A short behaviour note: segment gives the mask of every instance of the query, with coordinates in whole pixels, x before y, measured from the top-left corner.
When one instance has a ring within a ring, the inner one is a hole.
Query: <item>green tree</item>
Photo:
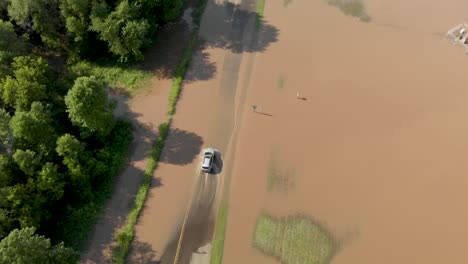
[[[29,264],[33,263],[50,264],[75,264],[77,260],[77,254],[71,249],[64,247],[63,243],[52,247],[50,240],[42,236],[35,234],[36,229],[32,227],[27,227],[22,229],[15,229],[6,237],[0,242],[0,264]]]
[[[10,154],[11,152],[12,137],[11,132],[9,125],[11,118],[9,114],[7,113],[5,109],[1,108],[0,109],[0,153],[5,152]]]
[[[88,55],[91,53],[95,52],[99,53],[100,48],[97,48],[95,41],[96,36],[91,36],[88,30],[90,22],[90,17],[91,9],[95,1],[93,0],[60,0],[60,12],[64,20],[67,33],[66,33],[70,46],[68,50],[68,58],[70,61],[79,60],[81,55]]]
[[[15,57],[12,66],[14,72],[13,76],[9,76],[0,84],[0,88],[2,92],[4,102],[9,106],[13,106],[20,110],[28,110],[33,101],[40,101],[47,98],[48,72],[48,63],[43,59],[26,56]]]
[[[181,0],[157,0],[159,6],[160,14],[161,18],[162,16],[162,21],[159,22],[163,24],[173,21],[174,20],[175,20],[180,13],[182,9],[183,5],[185,1]],[[144,0],[145,2],[151,0]]]
[[[13,219],[18,222],[21,227],[34,226],[39,226],[42,216],[43,212],[38,204],[39,200],[33,199],[31,189],[25,184],[16,184],[13,186],[9,186],[3,189],[5,192],[5,200],[3,201],[6,205],[5,208],[8,208]],[[43,199],[45,198],[39,197],[37,197]]]
[[[47,106],[39,102],[33,102],[31,106],[31,110],[27,112],[25,111],[17,111],[10,122],[10,126],[14,140],[14,144],[17,148],[32,149],[42,156],[46,156],[53,148],[53,144],[55,144],[56,139],[52,125],[52,121],[50,113]]]
[[[12,185],[14,178],[15,175],[13,167],[14,163],[10,156],[4,155],[0,155],[0,188],[6,187],[10,185]],[[1,197],[0,200],[2,200]]]
[[[62,34],[63,29],[61,28],[62,22],[58,6],[58,0],[10,0],[10,4],[8,8],[8,14],[11,19],[28,31],[33,30],[39,34],[43,42],[52,48],[64,48],[65,46],[64,38]]]
[[[7,8],[9,3],[9,1],[0,1],[0,19],[3,20],[7,20],[9,19],[8,16]]]
[[[0,19],[0,79],[6,75],[11,74],[10,65],[14,57],[22,55],[27,52],[27,48],[26,44],[23,39],[18,37],[15,32],[13,26],[10,22],[4,21]]]
[[[57,201],[63,197],[64,191],[64,183],[61,176],[58,171],[58,166],[50,162],[46,162],[42,167],[42,168],[38,173],[37,177],[34,183],[39,194],[40,195],[48,197],[48,201]]]
[[[75,191],[80,194],[81,198],[88,198],[92,195],[90,182],[87,165],[87,161],[91,163],[92,157],[86,157],[85,147],[86,146],[73,136],[69,134],[65,134],[58,138],[56,150],[59,156],[63,157],[63,164],[67,166],[71,178],[71,182],[74,187]]]
[[[0,190],[0,238],[4,238],[14,227],[15,223],[15,219],[12,216],[9,210],[5,208],[6,202],[6,198],[5,200],[6,193],[4,188],[3,188],[1,189]]]
[[[184,0],[130,0],[134,5],[139,7],[139,13],[138,17],[143,18],[147,20],[149,25],[149,34],[151,38],[155,37],[158,26],[163,25],[167,23],[175,20],[180,14],[183,6],[186,1]]]
[[[41,162],[40,157],[38,157],[34,151],[29,150],[25,150],[17,149],[13,156],[14,161],[19,165],[19,167],[26,175],[30,176],[34,176],[40,166]]]
[[[97,132],[101,135],[107,135],[113,127],[113,106],[109,100],[105,89],[105,85],[103,81],[99,80],[94,76],[89,77],[80,77],[76,79],[74,84],[65,97],[65,102],[70,119],[73,123],[83,128],[92,132]]]
[[[45,220],[50,219],[51,216],[49,208],[63,196],[64,183],[58,171],[58,167],[52,163],[48,162],[42,165],[40,157],[34,152],[30,150],[17,150],[13,156],[14,160],[19,167],[27,176],[25,183],[17,184],[11,187],[9,195],[6,198],[10,203],[9,207],[13,215],[18,219],[21,226],[38,226]]]
[[[67,166],[67,167],[71,173],[76,175],[81,174],[82,169],[81,164],[81,157],[85,149],[84,145],[77,139],[73,136],[69,134],[65,134],[57,139],[56,150],[59,155],[63,158],[63,164]]]
[[[90,0],[60,0],[60,12],[63,17],[65,21],[67,32],[73,39],[73,41],[77,42],[81,42],[86,36],[89,23],[90,8],[91,4]]]
[[[133,59],[138,60],[142,59],[143,55],[141,49],[150,42],[147,38],[149,27],[148,21],[138,17],[139,11],[138,6],[134,4],[130,4],[128,0],[122,0],[110,14],[106,15],[108,8],[105,4],[95,6],[92,13],[92,21],[90,29],[99,33],[100,39],[107,42],[109,46],[109,50],[114,54],[118,56],[120,61],[128,61]]]
[[[19,222],[15,215],[12,213],[11,209],[15,204],[11,202],[14,197],[13,192],[14,188],[12,186],[18,183],[19,181],[24,180],[22,173],[16,167],[16,165],[12,158],[5,155],[0,155],[0,239],[5,237]],[[22,202],[17,200],[16,200],[16,202]]]

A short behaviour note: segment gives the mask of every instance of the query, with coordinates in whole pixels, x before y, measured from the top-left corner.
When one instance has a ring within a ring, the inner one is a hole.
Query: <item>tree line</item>
[[[131,125],[126,121],[115,119],[113,115],[114,103],[107,97],[107,84],[95,76],[77,76],[66,69],[56,69],[38,50],[46,50],[58,53],[69,61],[88,60],[110,57],[121,62],[130,62],[143,58],[143,51],[155,38],[159,27],[179,16],[184,0],[7,0],[0,2],[0,237],[0,263],[76,263],[77,252],[87,233],[101,202],[109,195],[112,178],[119,170],[131,139]]]
[[[70,58],[93,58],[105,55],[111,55],[116,57],[121,61],[129,61],[142,59],[142,49],[148,46],[155,37],[159,27],[175,19],[179,15],[185,0],[7,0],[0,2],[0,19],[9,22],[14,25],[17,33],[28,38],[30,42],[37,45],[41,44],[58,51],[66,52]]]

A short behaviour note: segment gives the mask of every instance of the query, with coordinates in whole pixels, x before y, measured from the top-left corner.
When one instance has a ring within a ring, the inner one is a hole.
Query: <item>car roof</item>
[[[203,167],[208,167],[210,164],[210,160],[212,160],[208,157],[205,157],[203,160]]]

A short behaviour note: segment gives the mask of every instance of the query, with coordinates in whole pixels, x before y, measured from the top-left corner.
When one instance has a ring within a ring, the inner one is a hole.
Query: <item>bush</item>
[[[108,64],[109,65],[102,65],[85,61],[81,61],[70,66],[71,71],[78,76],[89,76],[93,75],[104,80],[109,86],[116,88],[123,88],[130,92],[134,92],[143,87],[148,80],[151,76],[151,74],[147,72],[133,68],[125,66],[120,66]]]

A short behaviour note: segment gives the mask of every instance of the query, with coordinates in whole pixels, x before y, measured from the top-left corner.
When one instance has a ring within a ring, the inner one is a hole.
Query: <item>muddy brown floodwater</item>
[[[201,252],[201,248],[211,243],[213,235],[213,229],[215,222],[215,215],[217,211],[217,198],[221,190],[222,184],[221,173],[223,169],[223,164],[222,155],[219,151],[215,151],[215,156],[212,171],[208,173],[198,170],[194,176],[194,186],[193,190],[184,219],[182,223],[166,248],[160,259],[160,263],[174,263],[176,255],[178,254],[177,263],[191,263],[192,253],[207,254],[207,252]]]
[[[280,1],[266,1],[264,20],[279,30],[278,41],[257,55],[247,96],[233,172],[223,264],[240,263],[278,263],[275,259],[265,255],[251,246],[256,218],[264,210],[279,217],[299,212],[308,215],[328,229],[339,244],[331,264],[455,263],[462,264],[468,261],[468,245],[465,240],[468,234],[466,202],[468,198],[468,59],[463,50],[441,36],[449,29],[467,19],[468,2],[459,0],[435,1],[405,1],[375,0],[363,1],[373,21],[365,23],[343,14],[323,1],[292,1],[286,6]],[[285,192],[267,192],[267,174],[272,154],[276,157],[278,167],[289,172],[294,184]],[[259,105],[266,116],[248,110],[251,104]],[[297,91],[307,100],[297,100]]]

